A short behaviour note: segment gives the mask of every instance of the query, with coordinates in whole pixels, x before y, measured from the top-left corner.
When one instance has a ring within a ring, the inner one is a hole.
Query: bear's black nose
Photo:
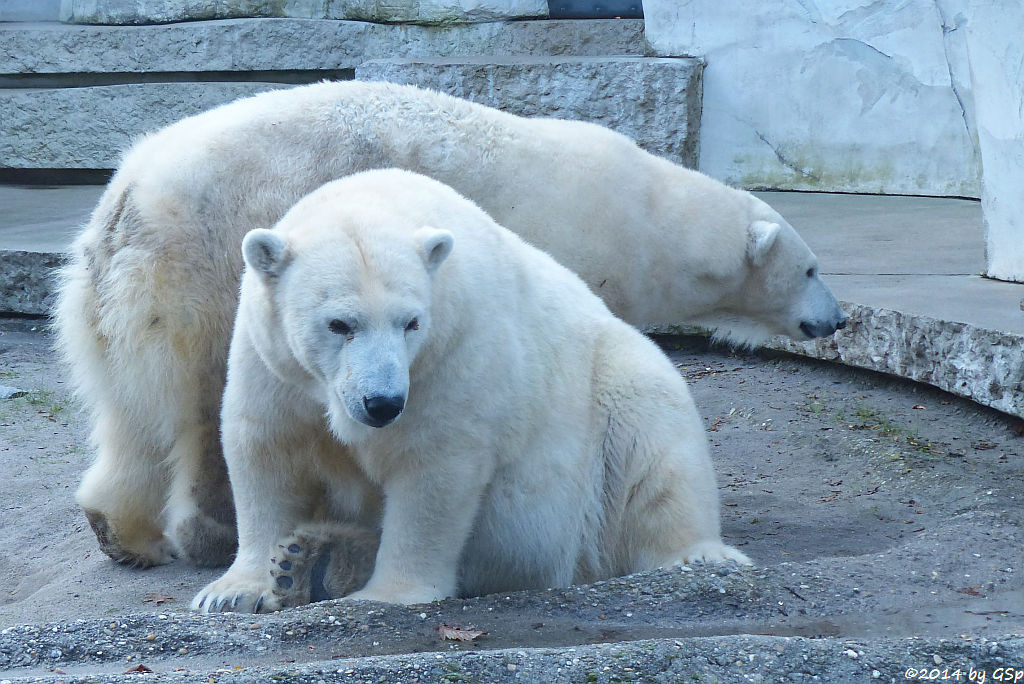
[[[373,427],[382,427],[392,422],[404,410],[405,396],[379,396],[364,396],[363,401],[364,407]]]

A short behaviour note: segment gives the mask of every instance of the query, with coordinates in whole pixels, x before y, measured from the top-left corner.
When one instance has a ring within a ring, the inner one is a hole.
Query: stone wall
[[[356,68],[356,78],[363,80],[380,80],[424,86],[523,116],[539,116],[590,121],[627,135],[648,151],[689,167],[696,168],[701,114],[701,81],[702,63],[696,59],[655,59],[638,57],[530,58],[507,58],[484,57],[422,60],[373,60]]]
[[[642,21],[629,20],[496,22],[441,26],[399,25],[349,21],[286,19],[239,19],[144,26],[79,26],[56,24],[0,24],[0,122],[0,170],[101,170],[115,168],[121,153],[135,138],[184,117],[252,93],[325,79],[353,78],[357,66],[376,59],[429,60],[461,55],[488,55],[490,75],[508,95],[488,103],[501,107],[522,108],[521,96],[533,99],[521,84],[547,80],[557,87],[536,104],[534,114],[588,117],[599,108],[604,122],[609,112],[617,113],[617,124],[628,127],[631,111],[645,129],[628,128],[628,134],[643,133],[655,148],[684,163],[695,165],[699,116],[699,64],[693,60],[643,59]],[[650,88],[657,90],[658,110],[652,110]],[[441,86],[423,72],[421,84]],[[406,69],[402,81],[421,82]],[[599,55],[634,55],[606,59]]]

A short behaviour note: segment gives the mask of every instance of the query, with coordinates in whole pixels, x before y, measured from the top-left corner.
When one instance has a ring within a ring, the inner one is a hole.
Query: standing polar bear
[[[219,406],[242,263],[237,246],[248,229],[271,227],[298,199],[328,181],[370,168],[399,167],[438,179],[475,202],[506,227],[577,273],[614,313],[630,324],[687,323],[703,325],[736,342],[751,343],[776,332],[803,339],[830,334],[846,320],[832,295],[817,274],[815,257],[785,220],[759,199],[639,150],[629,139],[598,126],[578,122],[521,118],[434,92],[387,83],[326,83],[262,94],[186,119],[142,140],[127,154],[75,246],[61,286],[56,314],[60,346],[92,419],[97,456],[76,494],[107,555],[142,567],[170,561],[177,553],[198,564],[227,564],[235,549],[234,513],[218,436]]]
[[[691,560],[749,560],[720,540],[717,489],[701,421],[679,372],[652,342],[613,315],[577,276],[500,226],[473,204],[439,182],[401,170],[369,171],[329,183],[298,202],[272,230],[253,229],[241,243],[246,265],[230,353],[222,416],[223,442],[238,514],[239,551],[228,572],[199,592],[192,605],[198,610],[260,611],[281,607],[267,563],[275,543],[320,515],[381,529],[373,572],[354,598],[409,604],[509,590],[564,586]]]

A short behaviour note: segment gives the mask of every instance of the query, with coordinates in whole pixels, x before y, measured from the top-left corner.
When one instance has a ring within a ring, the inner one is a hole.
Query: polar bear
[[[142,567],[168,562],[179,553],[194,564],[228,564],[235,549],[234,513],[218,436],[218,413],[242,263],[237,246],[248,229],[270,227],[301,197],[328,181],[371,168],[400,167],[436,178],[477,203],[497,221],[577,273],[617,316],[636,326],[683,323],[702,325],[735,342],[753,343],[775,332],[803,339],[830,334],[846,321],[832,294],[818,276],[816,258],[785,220],[758,198],[644,152],[625,137],[593,124],[549,119],[525,119],[427,90],[382,83],[325,83],[257,95],[181,121],[140,141],[125,157],[72,251],[55,310],[58,341],[84,404],[91,411],[96,458],[76,494],[104,550],[111,558]]]
[[[370,580],[352,598],[407,604],[518,589],[557,587],[693,560],[749,560],[720,540],[717,489],[702,424],[682,376],[652,342],[613,315],[577,276],[497,224],[478,207],[435,180],[401,170],[377,170],[333,181],[299,201],[272,230],[255,228],[242,241],[245,269],[230,354],[222,414],[223,444],[238,515],[239,553],[225,574],[202,590],[192,603],[195,610],[259,611],[279,608],[268,563],[273,546],[298,527],[322,516],[381,529]]]

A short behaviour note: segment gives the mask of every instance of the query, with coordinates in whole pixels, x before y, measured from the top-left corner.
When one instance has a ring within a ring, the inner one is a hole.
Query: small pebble
[[[21,397],[28,393],[16,387],[4,385],[0,385],[0,399],[7,399]]]

